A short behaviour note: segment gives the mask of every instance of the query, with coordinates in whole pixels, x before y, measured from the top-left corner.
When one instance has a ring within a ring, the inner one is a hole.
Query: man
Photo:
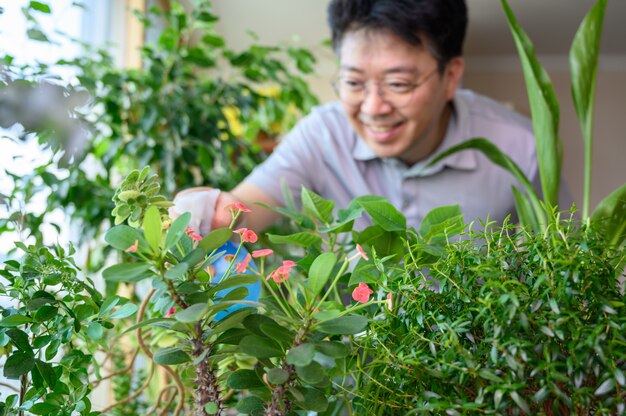
[[[281,181],[285,181],[294,197],[299,197],[301,185],[335,202],[337,208],[346,207],[353,198],[363,195],[383,195],[406,216],[409,226],[418,226],[426,213],[437,206],[459,204],[467,221],[488,217],[500,221],[515,211],[511,187],[517,183],[512,176],[488,160],[479,152],[470,150],[455,154],[433,165],[428,163],[445,149],[475,137],[486,137],[513,158],[527,176],[534,181],[538,175],[534,140],[530,121],[487,98],[459,88],[464,69],[462,49],[467,23],[467,10],[464,0],[332,0],[327,10],[334,48],[339,58],[339,72],[334,85],[340,101],[318,107],[291,131],[268,159],[254,170],[248,178],[231,192],[205,198],[202,193],[195,195],[193,204],[197,210],[199,200],[204,212],[200,219],[207,227],[212,212],[211,228],[229,225],[231,218],[226,206],[234,202],[261,202],[273,206],[283,205]],[[277,213],[250,204],[253,212],[246,215],[246,227],[258,231],[276,221]],[[206,188],[195,188],[179,194],[177,205],[183,200]],[[362,228],[368,224],[365,217],[356,227]]]

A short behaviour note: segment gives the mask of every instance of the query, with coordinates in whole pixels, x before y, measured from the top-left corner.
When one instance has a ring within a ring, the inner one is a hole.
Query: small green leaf
[[[289,380],[289,373],[285,370],[281,368],[271,368],[267,373],[267,378],[269,382],[274,385],[281,385],[285,383]]]
[[[150,206],[146,211],[144,217],[143,227],[145,238],[148,244],[151,248],[154,253],[158,253],[161,242],[162,232],[162,225],[161,216],[159,210],[156,206]]]
[[[117,319],[121,319],[129,317],[133,315],[137,312],[138,308],[137,305],[130,303],[126,303],[113,312],[110,316],[110,318]]]
[[[309,364],[305,366],[296,366],[296,373],[299,378],[306,383],[314,385],[322,382],[326,378],[326,374],[323,367],[317,362],[314,361]]]
[[[333,252],[325,252],[316,258],[313,262],[309,270],[308,285],[312,293],[313,298],[317,297],[328,281],[330,277],[337,260]]]
[[[344,316],[319,323],[316,328],[321,332],[328,334],[339,334],[344,335],[355,334],[363,331],[367,327],[368,321],[366,317],[358,315],[352,316]]]
[[[162,365],[174,365],[181,364],[187,362],[191,360],[187,353],[176,347],[172,347],[170,348],[165,348],[157,351],[154,355],[154,360],[157,364]]]
[[[232,230],[229,228],[220,228],[212,231],[208,234],[198,243],[198,247],[204,250],[209,253],[216,249],[220,247],[229,240],[232,234]]]
[[[329,225],[333,220],[332,212],[334,208],[334,202],[323,198],[317,194],[303,187],[302,186],[301,198],[304,211],[306,212],[321,222]]]
[[[277,244],[293,244],[305,247],[316,246],[321,243],[322,239],[318,234],[311,233],[307,232],[300,232],[292,234],[283,236],[270,234],[267,235],[270,242]]]
[[[304,409],[311,411],[320,413],[326,411],[328,407],[328,400],[323,392],[317,389],[304,387],[303,391],[304,399],[302,402]]]
[[[88,325],[87,329],[87,333],[88,337],[94,340],[98,340],[102,338],[104,331],[104,329],[100,323],[95,321],[93,321]]]
[[[191,214],[189,212],[185,212],[174,220],[169,229],[166,236],[164,246],[164,250],[168,250],[176,244],[180,240],[183,235],[185,230],[188,225],[191,218]]]
[[[286,357],[286,363],[297,366],[306,366],[310,364],[313,360],[315,353],[315,347],[313,344],[305,343],[292,348],[288,351]]]
[[[48,363],[38,359],[36,361],[36,366],[39,372],[46,383],[51,389],[54,389],[56,382],[58,378],[57,374],[52,365]]]
[[[46,402],[41,402],[33,405],[29,410],[30,413],[37,415],[47,415],[56,414],[60,410],[58,406],[54,404]]]
[[[50,14],[51,12],[50,6],[48,4],[38,1],[31,0],[29,4],[29,8],[46,14]]]
[[[210,402],[206,404],[204,408],[205,412],[210,415],[216,414],[218,412],[219,408],[216,402]]]
[[[127,225],[117,225],[107,231],[104,238],[106,242],[117,250],[124,251],[133,245],[137,240],[138,244],[138,252],[144,253],[148,247],[148,245],[141,231]]]
[[[137,262],[135,263],[123,263],[111,266],[103,270],[102,275],[105,280],[112,282],[137,282],[155,275],[150,269],[151,267],[150,263],[142,262]]]
[[[173,267],[167,270],[164,275],[165,279],[175,280],[182,279],[185,275],[189,269],[189,264],[185,262],[180,262]]]
[[[178,321],[182,323],[194,323],[199,321],[204,316],[208,309],[208,305],[204,303],[201,303],[192,305],[187,308],[176,313],[173,317]]]
[[[608,378],[610,379],[606,379],[594,392],[594,395],[598,396],[606,394],[612,391],[615,387],[615,380],[612,378]]]
[[[323,354],[328,356],[332,358],[340,358],[347,357],[350,353],[350,349],[344,344],[340,342],[332,341],[321,341],[315,344],[315,348]]]
[[[231,388],[238,390],[255,388],[264,386],[263,381],[259,377],[257,373],[253,370],[249,370],[243,369],[231,373],[227,380],[227,385]]]
[[[34,355],[30,342],[29,338],[27,334],[21,330],[16,328],[6,330],[6,335],[12,340],[14,345],[22,352],[26,353],[30,355]]]

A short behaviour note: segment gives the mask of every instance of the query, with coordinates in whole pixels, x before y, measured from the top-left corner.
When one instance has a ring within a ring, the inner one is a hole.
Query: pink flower
[[[392,300],[392,298],[393,296],[391,292],[387,294],[386,301],[386,305],[389,310],[392,310],[393,305]]]
[[[136,252],[138,248],[138,240],[136,239],[132,245],[125,250],[125,252],[132,253]]]
[[[353,290],[352,294],[352,298],[356,301],[360,303],[366,303],[369,301],[370,295],[374,292],[368,286],[368,285],[362,282]]]
[[[356,248],[358,252],[365,260],[369,260],[369,259],[363,248],[358,244],[357,243]]]
[[[239,211],[247,213],[251,212],[251,211],[245,204],[238,202],[234,203],[233,203],[226,205],[224,209],[227,210],[235,211]]]
[[[232,232],[240,234],[241,238],[243,242],[254,243],[258,240],[258,237],[255,232],[246,228],[241,228]]]
[[[235,257],[234,255],[230,254],[225,254],[223,258],[225,261],[230,263]]]
[[[273,250],[269,249],[259,249],[261,250],[256,250],[252,252],[252,257],[254,258],[258,258],[268,256],[272,254],[273,254]]]
[[[296,266],[295,262],[289,260],[285,260],[282,265],[268,275],[266,279],[267,280],[271,278],[277,283],[281,283],[290,278],[291,268]]]
[[[168,311],[165,316],[167,318],[171,316],[176,313],[176,309],[175,307],[171,307]]]
[[[252,258],[253,257],[249,254],[247,254],[244,259],[241,263],[236,264],[236,269],[237,273],[244,273],[248,267],[249,263]]]
[[[196,234],[194,229],[190,227],[188,227],[185,229],[185,233],[193,240],[198,241],[202,240],[202,236]]]

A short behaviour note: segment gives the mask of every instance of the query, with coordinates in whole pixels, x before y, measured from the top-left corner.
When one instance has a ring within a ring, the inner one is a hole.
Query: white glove
[[[173,201],[175,205],[169,208],[170,217],[174,218],[186,212],[191,212],[191,218],[189,226],[201,235],[204,236],[211,231],[211,225],[215,212],[216,204],[221,191],[217,189],[199,188],[201,189],[190,189],[176,195]]]

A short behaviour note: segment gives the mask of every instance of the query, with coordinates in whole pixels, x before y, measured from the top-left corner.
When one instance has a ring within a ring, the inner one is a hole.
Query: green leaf
[[[530,409],[527,403],[516,391],[513,391],[509,393],[510,396],[517,405],[527,414],[531,414]]]
[[[50,14],[51,10],[48,4],[38,1],[31,0],[29,4],[29,8],[46,14]]]
[[[161,216],[159,210],[156,206],[150,206],[146,211],[144,217],[143,227],[145,239],[152,250],[155,254],[159,252],[159,248],[161,243],[162,229],[162,225]]]
[[[443,206],[435,208],[426,214],[420,225],[419,234],[426,242],[432,244],[436,240],[446,240],[462,231],[464,227],[463,216],[459,205],[452,205],[448,206]]]
[[[117,319],[121,319],[129,317],[133,315],[137,312],[138,308],[137,305],[131,303],[127,303],[121,306],[110,315],[110,318]]]
[[[268,382],[274,385],[281,385],[285,383],[289,380],[289,373],[285,370],[281,368],[271,368],[267,373],[267,378]]]
[[[127,225],[122,224],[113,227],[107,231],[104,238],[106,242],[117,250],[124,251],[131,247],[137,240],[138,244],[138,253],[146,253],[148,245],[141,231]]]
[[[295,333],[289,329],[285,328],[278,324],[269,322],[262,322],[259,326],[262,333],[264,335],[279,343],[283,346],[287,346],[293,344]]]
[[[18,314],[14,314],[0,320],[0,327],[15,327],[33,322],[32,318],[22,315]]]
[[[232,234],[232,230],[229,228],[220,228],[212,231],[208,234],[198,243],[198,247],[202,249],[207,253],[209,253],[216,249],[220,247],[229,240]]]
[[[100,318],[107,314],[108,312],[118,304],[121,299],[119,296],[111,296],[104,300],[104,301],[100,307],[100,310],[98,316]]]
[[[145,262],[138,262],[134,263],[123,263],[111,266],[103,270],[102,275],[105,280],[112,282],[137,282],[150,277],[154,276],[154,274],[150,269],[151,265]]]
[[[377,201],[359,200],[359,204],[370,216],[372,218],[373,224],[377,224],[387,231],[406,231],[406,219],[393,205],[386,201]]]
[[[4,377],[11,379],[18,379],[21,375],[26,374],[32,370],[35,365],[35,359],[33,355],[27,353],[21,352],[16,352],[9,356],[4,364]]]
[[[313,298],[317,297],[326,284],[330,277],[337,260],[333,252],[325,252],[318,256],[313,262],[309,270],[308,283],[309,289],[311,290]]]
[[[238,390],[255,388],[264,386],[263,381],[259,377],[257,373],[253,370],[242,369],[231,373],[227,380],[227,385],[231,388]]]
[[[350,349],[344,344],[340,342],[332,341],[321,341],[315,344],[317,349],[323,354],[332,358],[340,358],[347,357],[350,353]]]
[[[334,202],[323,198],[317,194],[303,187],[302,186],[301,194],[301,198],[304,211],[321,222],[329,225],[333,220],[332,212],[334,208]]]
[[[57,374],[52,365],[39,359],[37,359],[35,364],[39,372],[46,383],[51,389],[54,389],[56,382],[58,378]]]
[[[292,234],[283,236],[279,235],[268,234],[267,236],[270,242],[277,244],[293,244],[304,247],[317,246],[321,243],[322,239],[318,234],[307,232],[300,232]]]
[[[521,60],[528,93],[536,144],[543,197],[549,208],[557,206],[559,193],[562,155],[562,144],[558,136],[558,129],[560,118],[558,101],[548,75],[536,58],[534,47],[531,41],[519,24],[506,0],[501,1]]]
[[[164,273],[164,278],[172,280],[178,280],[183,278],[189,269],[189,264],[185,262],[180,262],[173,267],[169,269]]]
[[[102,338],[104,332],[104,328],[103,327],[99,322],[93,321],[88,325],[87,330],[87,336],[92,339],[94,340],[98,340]]]
[[[163,325],[159,325],[157,324],[170,323],[174,323],[174,320],[171,318],[166,318],[162,317],[160,318],[153,318],[144,320],[129,327],[125,329],[122,333],[123,334],[130,332],[142,327],[151,325],[163,327]]]
[[[300,403],[302,403],[304,409],[315,412],[325,412],[328,407],[328,400],[323,392],[317,389],[304,387],[303,389],[304,400]]]
[[[501,383],[503,382],[502,378],[498,376],[492,371],[486,368],[484,368],[480,370],[479,369],[478,374],[479,376],[487,380],[492,381],[497,383]]]
[[[173,317],[178,321],[182,323],[194,323],[199,321],[205,315],[208,310],[208,305],[204,303],[201,303],[192,305],[187,308],[176,313]]]
[[[569,59],[572,83],[572,95],[577,116],[580,123],[584,146],[585,164],[583,207],[583,218],[587,218],[588,214],[591,188],[591,177],[593,126],[593,113],[597,76],[598,61],[601,35],[607,0],[598,0],[586,16],[577,31],[573,40],[569,55]]]
[[[263,400],[258,397],[254,396],[247,396],[237,403],[236,408],[237,411],[242,414],[254,414],[258,412],[262,412],[265,408],[265,404]]]
[[[14,345],[22,352],[26,353],[30,355],[34,355],[30,342],[29,338],[27,334],[21,330],[16,328],[6,330],[6,335],[10,338]]]
[[[620,247],[626,238],[626,183],[601,200],[597,206],[590,219],[595,226],[603,232],[609,247],[614,248]]]
[[[511,173],[524,188],[535,213],[535,216],[539,218],[545,218],[545,212],[540,203],[539,197],[530,181],[516,163],[506,154],[499,149],[495,144],[484,138],[475,138],[452,147],[443,152],[431,161],[431,165],[451,154],[468,149],[475,149],[480,151],[489,159],[494,163]],[[541,224],[536,224],[537,228]]]
[[[355,334],[361,332],[366,328],[369,321],[366,317],[358,315],[352,316],[344,316],[319,323],[316,327],[316,329],[323,333],[330,334],[344,335]]]
[[[243,338],[239,344],[242,351],[243,352],[251,356],[261,359],[265,358],[278,357],[283,355],[283,351],[280,345],[268,338],[255,335],[250,335]]]
[[[177,347],[173,347],[169,348],[165,348],[157,351],[154,355],[154,360],[156,364],[163,365],[174,365],[181,364],[187,362],[191,360],[187,353],[186,353]]]
[[[313,360],[315,353],[315,347],[313,344],[305,343],[292,348],[288,351],[286,357],[286,362],[289,364],[299,366],[306,366],[310,364]]]
[[[33,405],[29,410],[30,413],[37,415],[47,415],[56,414],[60,410],[58,406],[54,404],[46,402],[41,402]]]
[[[185,212],[174,220],[169,229],[166,235],[164,246],[164,250],[168,250],[176,244],[180,239],[183,235],[185,230],[188,225],[191,218],[191,214],[189,212]]]
[[[306,383],[314,385],[323,382],[326,377],[327,377],[323,367],[318,362],[312,361],[311,363],[305,366],[296,366],[296,373],[299,378]]]
[[[249,274],[244,274],[242,275],[238,275],[230,276],[222,281],[216,285],[211,287],[208,292],[209,296],[211,296],[220,291],[234,287],[248,285],[256,283],[259,279],[259,277],[255,275]]]

